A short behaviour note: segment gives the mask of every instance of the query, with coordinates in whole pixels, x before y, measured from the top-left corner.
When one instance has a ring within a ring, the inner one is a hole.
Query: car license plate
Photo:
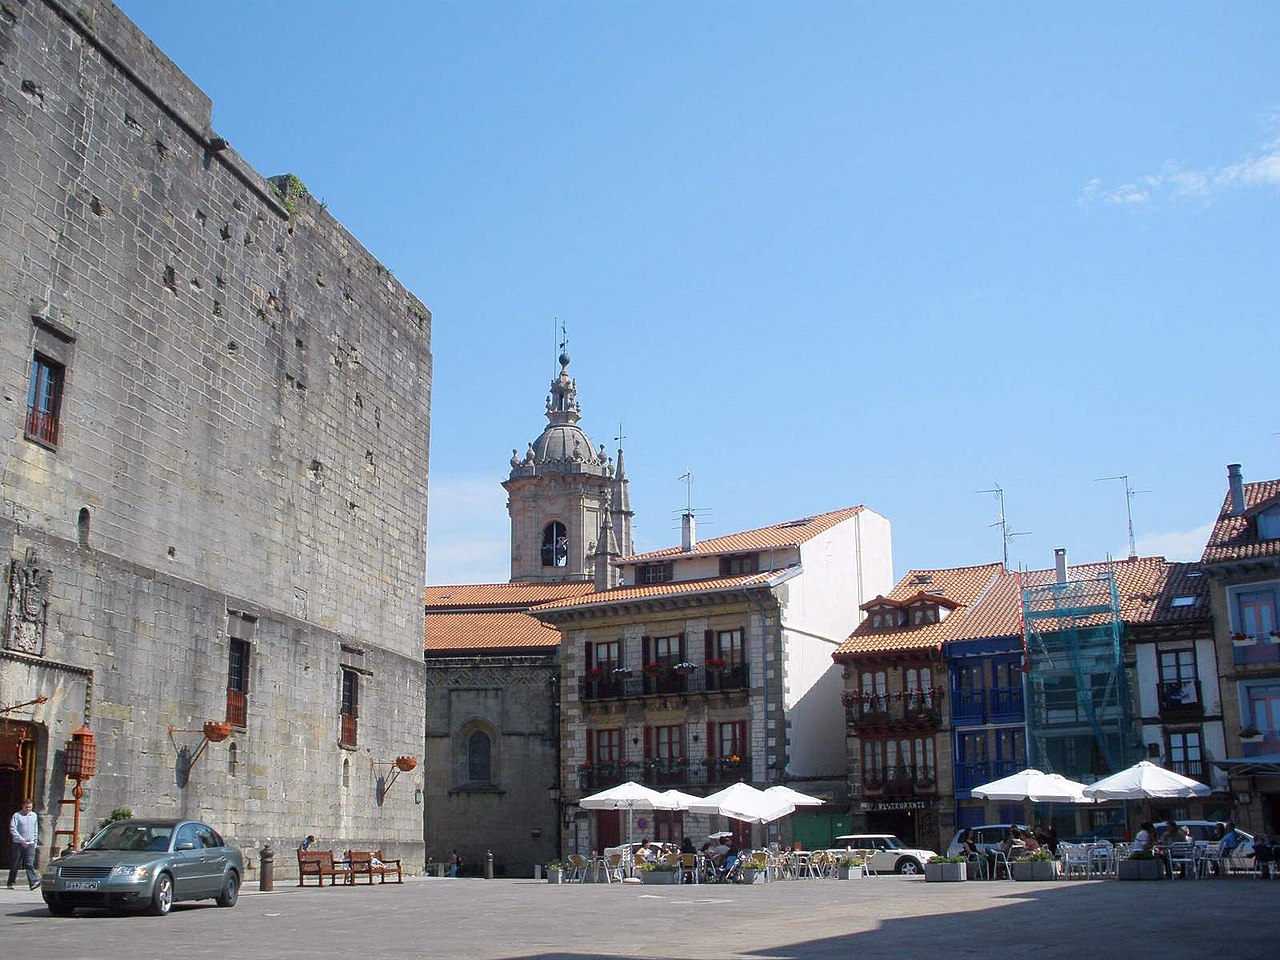
[[[69,891],[93,891],[98,889],[99,885],[99,881],[66,881],[64,884],[65,889]]]

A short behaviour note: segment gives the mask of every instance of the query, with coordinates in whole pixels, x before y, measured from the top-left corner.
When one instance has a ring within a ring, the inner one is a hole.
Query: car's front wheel
[[[74,908],[63,901],[59,895],[53,894],[49,894],[44,897],[47,907],[52,915],[62,917],[72,916],[74,913]]]
[[[168,873],[160,873],[156,880],[148,912],[155,916],[164,916],[170,912],[173,901],[173,881]]]
[[[234,907],[238,901],[240,883],[238,875],[233,869],[228,874],[221,892],[215,900],[218,907]]]
[[[899,860],[896,869],[897,873],[901,875],[917,875],[922,873],[922,866],[920,862],[913,858],[908,857]]]

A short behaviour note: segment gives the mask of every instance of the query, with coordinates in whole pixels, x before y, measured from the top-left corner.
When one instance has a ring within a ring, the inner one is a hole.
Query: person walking
[[[33,801],[29,798],[24,798],[20,811],[14,813],[10,821],[9,830],[14,847],[13,861],[9,872],[7,885],[8,889],[13,889],[18,867],[24,867],[30,890],[40,886],[40,879],[35,869],[36,855],[38,840],[38,817],[33,811]]]
[[[456,848],[451,851],[448,862],[448,869],[447,876],[451,878],[458,878],[462,863]]]

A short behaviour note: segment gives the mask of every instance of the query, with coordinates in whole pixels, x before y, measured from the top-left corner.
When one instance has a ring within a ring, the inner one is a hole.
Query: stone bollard
[[[534,873],[533,880],[543,880],[543,867],[539,864],[535,864],[533,869]]]
[[[275,853],[271,846],[270,841],[266,841],[259,853],[260,866],[259,890],[268,892],[273,890],[274,872],[274,859]]]
[[[447,865],[443,863],[438,863],[434,865],[435,875],[438,878],[445,878],[446,876]]]
[[[484,868],[484,878],[488,880],[494,879],[494,867],[492,851],[488,849],[486,852]]]

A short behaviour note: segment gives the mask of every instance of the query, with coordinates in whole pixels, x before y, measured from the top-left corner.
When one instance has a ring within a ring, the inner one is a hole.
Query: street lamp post
[[[547,789],[548,798],[553,803],[555,820],[555,835],[556,841],[554,859],[559,859],[562,854],[563,833],[561,801],[561,788],[558,782],[553,782]]]

